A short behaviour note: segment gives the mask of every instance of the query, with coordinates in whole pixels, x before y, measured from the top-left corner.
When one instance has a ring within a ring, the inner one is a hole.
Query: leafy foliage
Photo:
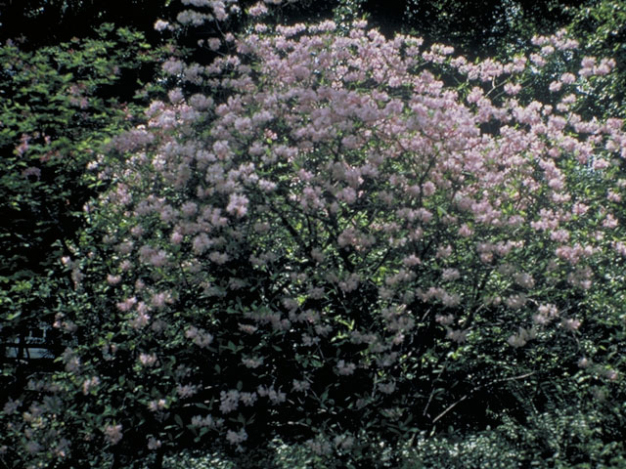
[[[95,159],[102,145],[114,135],[136,123],[133,117],[141,100],[134,97],[143,85],[142,80],[153,75],[158,52],[145,42],[142,34],[105,24],[99,29],[97,38],[78,40],[42,48],[31,52],[23,50],[16,42],[8,41],[1,49],[0,93],[4,97],[0,114],[0,215],[3,221],[0,230],[0,297],[2,324],[0,334],[2,345],[2,387],[11,393],[25,387],[29,371],[28,348],[24,347],[26,338],[44,324],[53,325],[57,299],[68,289],[73,289],[71,281],[57,267],[60,257],[69,254],[68,245],[79,241],[78,229],[84,224],[83,205],[103,188],[102,182],[86,170],[87,164]],[[49,350],[59,352],[56,334],[52,332],[47,336]]]

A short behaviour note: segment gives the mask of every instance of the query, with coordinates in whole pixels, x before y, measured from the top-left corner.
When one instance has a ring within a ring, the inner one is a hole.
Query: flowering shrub
[[[165,452],[217,444],[234,453],[265,445],[276,437],[300,443],[311,455],[344,466],[354,459],[370,466],[395,463],[386,448],[447,427],[482,429],[546,412],[573,387],[581,395],[618,392],[621,361],[598,342],[615,320],[619,303],[606,297],[620,282],[625,246],[620,207],[626,184],[621,174],[626,149],[621,120],[585,120],[577,108],[577,89],[591,76],[611,71],[612,62],[584,58],[582,73],[560,75],[545,93],[557,93],[554,107],[526,97],[533,78],[553,54],[573,53],[577,44],[561,35],[537,39],[538,53],[502,63],[491,60],[471,64],[440,44],[423,51],[419,39],[402,35],[388,41],[359,21],[344,36],[332,22],[269,29],[260,23],[246,37],[221,44],[232,51],[205,68],[170,60],[163,65],[170,74],[206,87],[211,93],[187,95],[173,88],[167,102],[153,102],[147,111],[148,123],[112,141],[111,152],[126,156],[120,164],[101,164],[100,177],[110,180],[111,190],[88,208],[94,226],[73,258],[64,259],[76,282],[76,302],[58,313],[56,326],[76,339],[63,355],[64,371],[38,389],[50,394],[24,402],[9,401],[5,413],[25,412],[11,425],[31,461],[72,459],[86,465],[130,465],[141,459],[159,464]],[[571,461],[584,454],[573,441]],[[262,4],[249,14],[263,14]]]

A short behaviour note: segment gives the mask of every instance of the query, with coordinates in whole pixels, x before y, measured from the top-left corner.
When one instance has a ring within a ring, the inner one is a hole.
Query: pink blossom
[[[537,54],[531,54],[530,57],[530,59],[536,66],[541,67],[545,65],[546,63],[546,61],[541,55]]]
[[[155,354],[151,354],[141,353],[139,357],[139,362],[145,367],[151,367],[155,365],[157,361],[157,358]]]
[[[242,429],[238,432],[235,432],[231,430],[227,430],[226,438],[229,443],[233,445],[237,445],[247,440],[248,436],[244,429]]]
[[[173,245],[178,245],[182,242],[183,238],[183,235],[178,231],[173,231],[170,237],[170,240]]]
[[[570,233],[567,230],[563,229],[559,229],[561,230],[556,230],[551,232],[549,237],[553,240],[558,242],[563,243],[568,241],[570,237]]]
[[[130,324],[132,328],[136,329],[140,329],[144,327],[149,324],[151,317],[147,313],[145,309],[140,311],[138,307],[137,316],[130,320]]]
[[[248,10],[248,14],[253,17],[258,17],[268,13],[268,9],[267,8],[262,2],[259,2],[255,4]]]
[[[168,28],[169,27],[169,23],[166,21],[159,19],[155,22],[154,27],[154,29],[157,31],[161,32]]]
[[[22,176],[26,178],[30,177],[28,176],[33,176],[37,178],[38,179],[40,179],[41,175],[41,169],[36,167],[31,166],[22,171]]]
[[[286,401],[286,394],[278,389],[278,391],[272,386],[268,387],[262,386],[258,386],[257,391],[258,395],[262,397],[267,397],[273,405],[277,405]]]
[[[442,279],[448,281],[452,281],[456,280],[460,278],[460,274],[458,270],[456,269],[448,268],[443,270],[442,275]]]
[[[556,306],[552,304],[543,304],[538,307],[538,313],[535,315],[533,317],[534,322],[539,325],[546,325],[558,317],[559,312]]]
[[[301,381],[293,379],[293,390],[297,392],[305,392],[309,390],[310,388],[310,383],[307,381]]]
[[[521,84],[517,83],[515,84],[511,83],[507,83],[504,87],[504,89],[505,93],[512,96],[516,95],[520,92],[522,88]]]
[[[573,207],[573,213],[579,216],[586,214],[589,208],[588,206],[583,203],[575,203]]]
[[[107,440],[111,445],[115,445],[119,443],[123,437],[122,430],[122,424],[116,425],[106,425],[103,431]]]
[[[590,364],[590,360],[585,357],[581,357],[578,361],[578,367],[583,369],[587,368]]]
[[[157,412],[159,411],[167,408],[167,403],[165,399],[160,399],[156,400],[153,400],[148,403],[148,409],[152,412]]]
[[[620,194],[614,191],[610,190],[609,189],[607,196],[607,200],[614,202],[621,202],[622,198]]]
[[[257,368],[262,365],[264,361],[262,357],[258,358],[253,358],[247,357],[249,358],[243,358],[242,360],[242,364],[248,368],[253,369]]]
[[[119,284],[121,281],[121,277],[120,275],[116,275],[108,274],[107,277],[107,282],[108,284],[113,286]]]
[[[215,427],[217,423],[213,418],[211,415],[207,415],[204,417],[197,415],[192,417],[191,421],[191,425],[197,427]]]
[[[147,446],[149,450],[156,450],[162,446],[162,442],[160,440],[153,438],[155,437],[150,437],[148,441]]]
[[[3,408],[3,413],[9,415],[9,414],[13,414],[21,405],[22,404],[20,400],[14,400],[10,398],[9,398],[7,402],[5,404]]]
[[[209,259],[213,262],[219,265],[222,265],[228,262],[229,258],[230,258],[228,254],[214,251],[209,254]]]
[[[607,214],[602,223],[602,226],[606,228],[611,229],[615,228],[619,225],[619,221],[611,214]]]
[[[95,376],[91,378],[84,381],[82,386],[83,394],[86,395],[94,388],[96,387],[100,384],[100,380],[99,378]]]
[[[152,295],[150,301],[151,306],[158,308],[163,308],[166,304],[174,302],[170,292],[159,292]]]
[[[182,73],[184,67],[183,63],[176,59],[172,58],[163,63],[162,67],[165,72],[171,75],[178,75]]]
[[[596,158],[593,162],[593,169],[598,170],[607,169],[610,165],[610,164],[606,159],[600,158]]]
[[[518,309],[522,308],[526,304],[527,300],[526,296],[522,294],[516,294],[512,295],[506,299],[506,304],[509,308],[514,309]]]
[[[518,333],[510,336],[507,341],[510,345],[517,348],[522,347],[526,344],[528,340],[532,338],[532,333],[530,333],[525,329],[520,327]]]
[[[238,194],[231,194],[229,199],[229,203],[226,209],[227,212],[234,215],[239,218],[243,217],[247,214],[249,200],[246,196]]]
[[[426,196],[430,196],[434,194],[436,190],[436,187],[434,183],[430,181],[428,181],[423,184],[422,184],[421,188],[422,194]]]
[[[258,398],[258,396],[256,392],[241,392],[240,395],[240,401],[246,406],[250,407],[254,405]]]
[[[194,238],[192,244],[193,252],[199,255],[202,254],[212,246],[215,242],[205,233],[201,233]]]
[[[127,312],[131,310],[137,302],[137,298],[135,297],[131,297],[117,304],[117,308],[122,312]]]
[[[348,363],[343,360],[339,360],[337,364],[336,370],[339,375],[352,375],[356,369],[356,365],[353,363]]]
[[[43,450],[43,448],[41,444],[35,441],[31,440],[29,440],[25,445],[26,452],[29,454],[35,454]]]
[[[158,252],[154,252],[150,255],[149,259],[149,263],[155,267],[161,267],[166,265],[168,261],[168,255],[166,251],[164,250],[159,250]]]
[[[576,319],[568,318],[569,319],[564,319],[561,324],[565,329],[572,332],[578,330],[581,324],[581,321]]]
[[[552,81],[549,86],[549,90],[552,92],[557,92],[561,90],[563,83],[562,81]]]

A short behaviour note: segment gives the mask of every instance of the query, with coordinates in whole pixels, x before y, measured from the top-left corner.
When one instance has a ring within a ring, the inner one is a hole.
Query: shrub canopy
[[[262,446],[276,438],[304,444],[312,454],[343,464],[359,459],[378,466],[384,447],[445,428],[484,431],[487,425],[504,428],[512,421],[532,421],[555,407],[573,387],[581,397],[618,391],[620,362],[600,343],[614,322],[622,293],[608,297],[620,282],[625,248],[621,204],[626,185],[623,173],[626,140],[620,120],[588,118],[577,106],[580,91],[611,71],[612,61],[576,56],[577,43],[562,34],[534,39],[538,52],[502,63],[493,60],[471,63],[441,44],[422,50],[420,39],[399,35],[390,41],[356,21],[345,35],[331,21],[271,29],[260,23],[239,40],[228,36],[209,45],[224,54],[207,67],[168,59],[162,66],[182,86],[190,83],[207,91],[200,94],[171,89],[168,102],[154,101],[147,111],[148,123],[113,140],[107,156],[89,166],[112,186],[99,200],[85,207],[93,222],[73,256],[64,259],[77,289],[54,323],[76,341],[62,355],[65,370],[34,386],[47,396],[9,402],[9,414],[28,409],[13,429],[25,447],[24,460],[74,461],[95,466],[111,461],[128,466],[180,448],[220,445],[233,452]],[[543,67],[562,57],[581,66],[538,81]],[[582,429],[569,460],[585,460],[586,435]],[[257,4],[248,13],[259,16],[265,7]],[[532,443],[549,453],[549,442]]]

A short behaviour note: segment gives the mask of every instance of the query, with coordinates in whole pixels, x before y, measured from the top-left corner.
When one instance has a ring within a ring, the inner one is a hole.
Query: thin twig
[[[449,357],[447,357],[440,371],[437,375],[432,384],[433,388],[430,394],[429,398],[425,407],[422,414],[423,416],[427,416],[427,413],[435,394],[436,388],[434,387],[436,384],[440,379],[446,368],[448,363]]]
[[[476,387],[449,406],[446,409],[433,419],[432,423],[434,424],[459,404],[468,398],[474,393],[483,388],[498,383],[503,382],[523,379],[529,377],[537,372],[530,372],[525,374],[513,377],[498,379],[490,382],[484,385]]]

